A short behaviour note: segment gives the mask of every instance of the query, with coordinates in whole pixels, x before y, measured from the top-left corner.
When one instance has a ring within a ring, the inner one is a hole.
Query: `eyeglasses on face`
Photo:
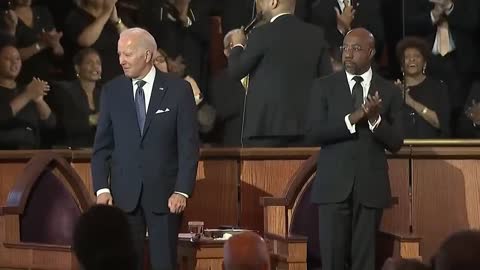
[[[349,50],[356,52],[358,52],[364,50],[360,45],[353,45],[351,46],[347,45],[343,45],[339,47],[342,52],[351,51]]]

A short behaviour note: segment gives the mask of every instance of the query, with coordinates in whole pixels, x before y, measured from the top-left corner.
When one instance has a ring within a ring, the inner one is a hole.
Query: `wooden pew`
[[[78,269],[78,265],[70,247],[74,225],[81,213],[93,204],[93,195],[89,193],[78,175],[60,155],[50,152],[44,152],[34,156],[26,165],[21,174],[17,177],[14,185],[8,194],[5,206],[0,208],[0,239],[2,243],[0,250],[1,267],[47,269]]]

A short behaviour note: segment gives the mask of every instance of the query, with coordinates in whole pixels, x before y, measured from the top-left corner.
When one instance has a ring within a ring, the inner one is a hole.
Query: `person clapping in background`
[[[20,54],[12,44],[0,45],[0,149],[28,149],[39,148],[41,145],[40,131],[42,127],[49,128],[53,128],[56,123],[55,117],[48,104],[44,101],[44,97],[48,94],[50,87],[48,83],[37,78],[33,78],[31,82],[25,86],[17,83],[17,77],[20,72],[22,65]]]

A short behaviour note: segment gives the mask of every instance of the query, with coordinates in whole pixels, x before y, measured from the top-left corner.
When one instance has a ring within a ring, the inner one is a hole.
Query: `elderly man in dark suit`
[[[99,120],[93,150],[92,163],[93,185],[97,195],[97,204],[113,204],[127,212],[132,229],[136,249],[142,259],[145,234],[148,227],[152,269],[176,269],[176,247],[180,215],[186,205],[187,198],[191,195],[194,188],[199,151],[198,125],[196,121],[196,108],[191,88],[187,82],[179,78],[157,71],[153,65],[153,55],[156,49],[156,42],[148,32],[138,27],[123,31],[118,42],[119,60],[125,74],[107,83],[102,91]]]
[[[249,73],[248,95],[246,102],[245,119],[243,133],[243,141],[245,146],[262,146],[266,147],[293,146],[300,145],[304,134],[305,105],[308,98],[308,91],[314,78],[331,73],[331,66],[326,43],[321,29],[317,27],[306,23],[294,16],[295,0],[280,0],[276,1],[262,0],[257,0],[257,11],[263,15],[263,24],[252,30],[247,41],[244,32],[239,29],[232,34],[230,47],[232,48],[228,61],[228,70],[233,79],[240,80]]]
[[[385,149],[394,152],[399,150],[403,142],[401,119],[402,98],[400,93],[393,84],[383,79],[372,71],[371,63],[375,53],[375,43],[373,35],[364,28],[358,28],[347,33],[342,46],[342,58],[345,70],[315,81],[313,86],[309,116],[309,135],[321,149],[318,160],[316,178],[311,191],[311,201],[319,206],[319,235],[322,265],[323,270],[375,270],[375,236],[380,223],[383,208],[389,206],[391,198]]]

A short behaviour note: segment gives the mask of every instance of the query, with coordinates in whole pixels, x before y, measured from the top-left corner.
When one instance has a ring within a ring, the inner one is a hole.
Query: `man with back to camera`
[[[293,15],[296,0],[256,0],[257,11],[261,16],[264,24],[253,29],[250,33],[247,41],[245,34],[242,29],[238,29],[231,34],[231,51],[228,60],[228,71],[232,78],[240,80],[249,74],[248,93],[245,108],[243,135],[243,145],[251,147],[265,147],[298,146],[302,145],[305,128],[305,105],[308,99],[308,93],[313,79],[331,73],[331,66],[326,44],[321,28],[305,23]]]
[[[143,258],[143,249],[147,226],[149,234],[150,257],[153,270],[176,269],[176,253],[180,215],[185,208],[187,199],[192,193],[194,187],[199,153],[199,142],[195,103],[190,85],[184,80],[159,71],[153,65],[153,55],[157,47],[154,38],[145,30],[138,28],[132,28],[121,33],[118,43],[119,61],[126,75],[118,77],[106,84],[102,92],[99,120],[93,149],[92,164],[93,185],[97,195],[97,204],[114,204],[126,212],[132,229],[133,240],[139,258]],[[142,261],[137,269],[142,269]]]
[[[385,149],[394,152],[399,150],[403,142],[401,119],[402,98],[400,93],[393,84],[385,80],[372,71],[371,64],[375,54],[375,41],[373,35],[364,28],[356,28],[347,33],[341,47],[344,70],[315,81],[312,90],[311,104],[308,116],[308,137],[322,147],[318,157],[316,178],[311,190],[311,201],[319,206],[319,234],[322,270],[375,270],[375,241],[383,210],[391,201],[391,195]]]

